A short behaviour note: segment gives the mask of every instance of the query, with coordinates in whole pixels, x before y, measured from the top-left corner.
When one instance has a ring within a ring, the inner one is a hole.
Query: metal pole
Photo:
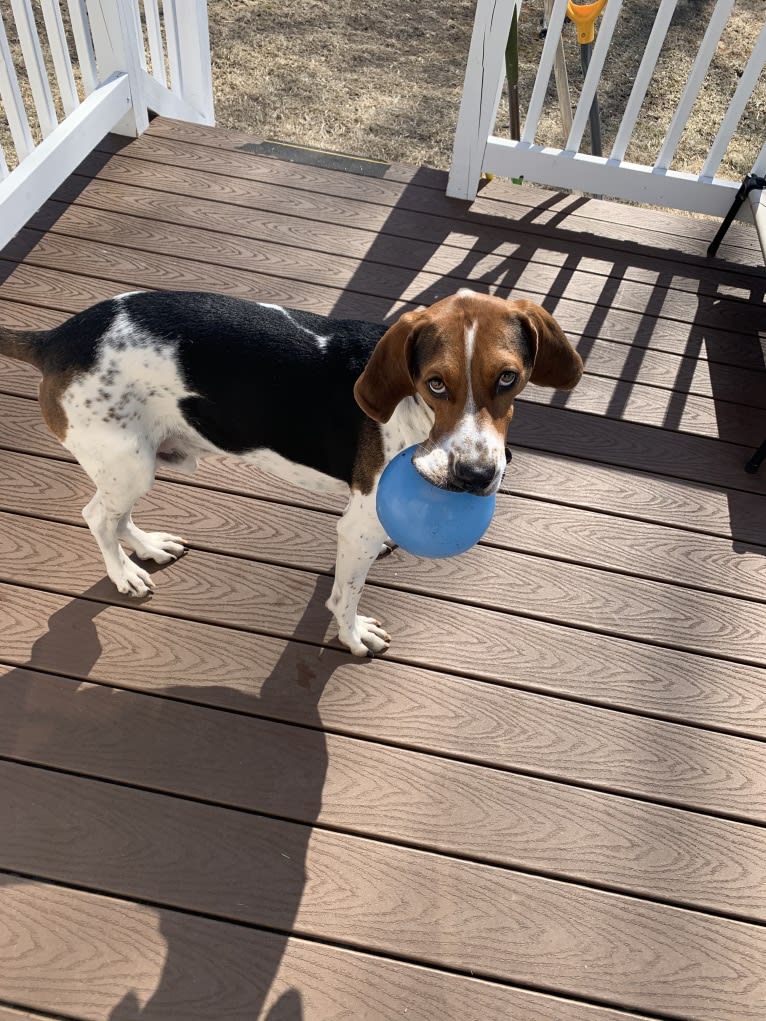
[[[567,7],[567,14],[570,20],[575,24],[580,45],[581,63],[584,77],[587,74],[595,35],[595,22],[608,0],[595,0],[591,3],[579,4],[572,0],[568,0]],[[596,90],[589,114],[592,155],[602,156],[600,113]]]
[[[597,93],[595,93],[589,114],[589,120],[591,140],[591,151],[594,156],[602,156],[602,144],[601,135],[600,112]],[[593,44],[591,41],[590,43],[581,44],[580,48],[581,64],[583,72],[583,77],[585,77],[589,67]]]

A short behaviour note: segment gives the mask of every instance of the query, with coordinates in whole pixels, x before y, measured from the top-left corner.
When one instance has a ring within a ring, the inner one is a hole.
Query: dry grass
[[[277,140],[295,142],[367,157],[448,168],[475,8],[474,0],[300,0],[208,0],[217,120],[221,124]],[[674,168],[698,172],[766,16],[766,0],[738,0],[680,144]],[[627,158],[639,162],[654,162],[715,0],[680,0]],[[629,0],[624,5],[600,90],[604,152],[613,139],[660,0]],[[766,83],[762,75],[719,173],[737,180],[749,171],[763,142],[766,119]],[[520,24],[521,106],[524,112],[542,47],[539,30],[544,0],[524,0]],[[557,100],[551,86],[537,141],[558,146],[563,142]],[[35,138],[39,135],[6,0],[0,0],[0,12],[7,27]],[[573,102],[582,78],[573,26],[567,25],[564,32]],[[15,161],[7,125],[0,108],[0,142],[12,167]],[[504,97],[498,117],[498,134],[507,134],[508,113]],[[43,29],[43,48],[50,65]],[[32,1],[39,17],[39,0]]]
[[[269,0],[209,0],[217,116],[219,123],[284,141],[296,142],[379,159],[448,168],[475,8],[474,0],[429,0],[415,5],[409,0],[294,0],[289,6]],[[682,139],[674,168],[698,172],[766,16],[766,0],[738,0]],[[653,164],[714,5],[714,0],[680,0],[627,159]],[[604,152],[613,139],[660,0],[633,0],[624,4],[600,91]],[[751,99],[720,174],[737,180],[749,171],[763,142],[766,117],[766,82],[762,79]],[[528,100],[543,43],[538,36],[544,0],[525,0],[520,21],[520,85],[522,112]],[[537,141],[554,145],[563,144],[558,106],[552,87]],[[581,80],[579,53],[571,24],[564,28],[570,84],[575,102]],[[498,133],[507,135],[508,113],[504,99],[498,118]]]

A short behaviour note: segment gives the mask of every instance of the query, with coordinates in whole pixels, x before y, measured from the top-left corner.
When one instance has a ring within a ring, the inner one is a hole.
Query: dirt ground
[[[208,0],[217,123],[275,140],[289,141],[364,157],[449,168],[476,0],[290,0]],[[680,144],[673,169],[699,171],[766,16],[766,0],[735,0],[734,10]],[[680,0],[627,159],[653,164],[716,0]],[[608,153],[660,0],[625,0],[599,92],[604,152]],[[737,180],[749,172],[763,142],[766,119],[766,77],[762,74],[719,174]],[[521,111],[526,109],[543,44],[540,29],[544,0],[523,0],[519,29]],[[558,102],[552,85],[536,141],[555,146],[564,144]],[[39,136],[11,18],[10,0],[0,0],[0,9],[26,99],[34,136]],[[564,30],[572,103],[576,102],[582,77],[574,27],[567,23]],[[0,106],[0,139],[10,168],[17,163],[7,126]],[[497,134],[508,135],[508,106],[504,95],[499,112]],[[32,0],[49,65],[39,0]]]
[[[217,122],[268,137],[389,161],[395,160],[448,168],[475,8],[475,0],[293,0],[289,5],[271,0],[208,0]],[[699,171],[766,16],[766,0],[738,0],[680,144],[673,169]],[[716,0],[679,0],[655,76],[626,159],[654,163]],[[599,92],[604,152],[609,152],[660,0],[627,0],[622,10]],[[737,180],[749,172],[764,140],[766,120],[766,80],[762,74],[719,175]],[[544,0],[524,0],[519,27],[521,110],[525,111],[543,44],[539,34]],[[564,144],[558,102],[551,86],[537,141],[551,146]],[[582,77],[574,26],[567,23],[564,34],[572,100],[576,102]],[[507,103],[503,100],[498,118],[498,134],[509,135]]]

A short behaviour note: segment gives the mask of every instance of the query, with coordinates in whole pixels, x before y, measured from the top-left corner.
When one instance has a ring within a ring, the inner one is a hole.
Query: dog
[[[141,531],[132,520],[133,505],[151,488],[158,465],[193,473],[201,456],[220,453],[243,456],[263,469],[303,487],[348,496],[347,508],[339,521],[334,585],[327,605],[336,618],[340,640],[354,655],[369,656],[386,651],[391,640],[379,621],[357,613],[365,576],[387,540],[374,508],[377,483],[386,463],[405,447],[420,444],[412,462],[423,477],[442,488],[486,495],[498,490],[506,465],[506,431],[514,411],[514,400],[528,382],[570,390],[581,378],[584,364],[551,314],[527,299],[508,300],[463,289],[425,309],[404,313],[391,328],[202,292],[132,292],[98,303],[49,331],[0,330],[0,353],[32,364],[41,372],[40,403],[45,423],[92,479],[97,491],[82,513],[103,555],[107,574],[120,592],[137,598],[150,595],[156,583],[126,552],[165,565],[187,552],[183,538],[168,533]]]

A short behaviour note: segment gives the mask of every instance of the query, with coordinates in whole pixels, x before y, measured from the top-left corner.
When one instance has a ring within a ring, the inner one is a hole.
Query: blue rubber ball
[[[391,540],[409,552],[419,556],[434,558],[450,557],[466,551],[482,537],[491,521],[495,506],[495,494],[484,496],[446,490],[433,485],[418,473],[412,459],[419,445],[414,445],[395,456],[386,467],[379,481],[376,505],[378,517]]]

